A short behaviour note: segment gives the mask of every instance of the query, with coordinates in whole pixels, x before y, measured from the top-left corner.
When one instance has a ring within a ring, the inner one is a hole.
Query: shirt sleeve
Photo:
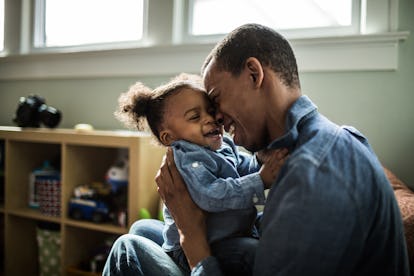
[[[210,256],[201,261],[192,269],[191,274],[193,276],[208,276],[212,275],[219,276],[224,275],[221,270],[218,262],[216,258],[212,256]]]
[[[265,200],[264,189],[264,185],[258,172],[237,178],[219,178],[212,173],[207,164],[203,162],[198,162],[196,161],[191,164],[185,165],[182,169],[182,175],[186,183],[191,196],[197,205],[204,210],[211,212],[217,212],[229,210],[243,209],[251,207],[257,204],[263,204]]]
[[[258,172],[261,166],[257,160],[256,156],[244,151],[239,150],[238,148],[231,139],[225,136],[223,139],[225,143],[227,143],[230,147],[232,149],[233,153],[237,158],[237,169],[238,173],[242,176],[250,174],[256,172]]]
[[[239,162],[238,171],[241,175],[245,175],[253,173],[259,171],[261,166],[257,160],[256,155],[251,155],[248,153],[239,150],[238,154],[239,158]]]
[[[204,151],[199,149],[192,151],[186,151],[174,150],[174,156],[177,167],[186,184],[190,194],[195,203],[203,210],[211,212],[218,212],[230,210],[246,209],[258,204],[263,204],[265,200],[264,190],[264,186],[259,173],[253,173],[237,178],[227,177],[229,178],[221,178],[216,176],[216,173],[219,169],[216,160],[214,160]]]

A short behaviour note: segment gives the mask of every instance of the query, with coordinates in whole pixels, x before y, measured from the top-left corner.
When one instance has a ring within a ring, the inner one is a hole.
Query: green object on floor
[[[150,219],[151,217],[151,215],[149,211],[145,208],[141,208],[139,212],[139,218],[142,219]]]

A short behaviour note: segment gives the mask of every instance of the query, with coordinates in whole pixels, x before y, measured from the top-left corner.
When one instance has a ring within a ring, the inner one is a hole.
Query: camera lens
[[[52,128],[56,127],[59,123],[61,119],[61,112],[55,108],[51,107],[44,104],[40,106],[39,111],[39,118],[42,123],[46,126],[50,128]]]

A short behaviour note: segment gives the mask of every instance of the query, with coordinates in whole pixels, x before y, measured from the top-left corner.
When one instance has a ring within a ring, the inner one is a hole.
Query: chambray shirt
[[[255,157],[239,151],[230,138],[224,136],[221,148],[216,151],[182,140],[174,142],[172,146],[176,165],[186,184],[191,197],[198,206],[209,213],[207,217],[207,232],[209,243],[228,237],[243,236],[251,236],[254,222],[256,218],[256,212],[255,204],[264,204],[265,197],[264,192],[264,186],[258,171],[260,167]],[[163,249],[167,252],[180,249],[179,236],[174,220],[164,205],[164,217],[165,225],[163,233],[164,240]]]
[[[282,167],[277,181],[272,187],[268,195],[261,226],[261,235],[254,268],[254,275],[409,275],[408,260],[401,216],[392,189],[376,156],[364,136],[352,127],[340,127],[318,113],[317,108],[308,97],[302,96],[293,104],[288,113],[286,124],[287,133],[270,144],[269,148],[287,147],[291,149],[290,156]],[[217,260],[213,257],[208,257],[200,262],[192,271],[192,275],[221,275]]]

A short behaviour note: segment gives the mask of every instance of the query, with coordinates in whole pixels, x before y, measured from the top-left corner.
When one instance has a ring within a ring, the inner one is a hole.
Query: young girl
[[[234,273],[243,274],[249,274],[253,265],[255,248],[257,241],[254,237],[254,224],[257,213],[255,205],[264,203],[265,198],[264,190],[270,187],[276,179],[280,167],[288,151],[283,150],[267,156],[264,160],[260,160],[261,166],[256,158],[246,153],[239,151],[231,139],[223,135],[223,126],[215,120],[215,110],[206,93],[198,76],[185,74],[181,74],[166,84],[152,90],[141,83],[137,83],[119,97],[119,109],[115,114],[117,118],[129,126],[134,126],[139,130],[144,130],[147,124],[156,138],[162,145],[172,147],[176,165],[186,184],[194,202],[209,214],[207,221],[208,238],[224,270]],[[180,246],[179,235],[173,219],[164,206],[164,214],[165,226],[163,234],[164,240],[163,248],[186,273],[190,272],[185,256]],[[229,238],[237,238],[230,242],[232,247],[237,248],[238,259],[234,263],[228,247]]]

